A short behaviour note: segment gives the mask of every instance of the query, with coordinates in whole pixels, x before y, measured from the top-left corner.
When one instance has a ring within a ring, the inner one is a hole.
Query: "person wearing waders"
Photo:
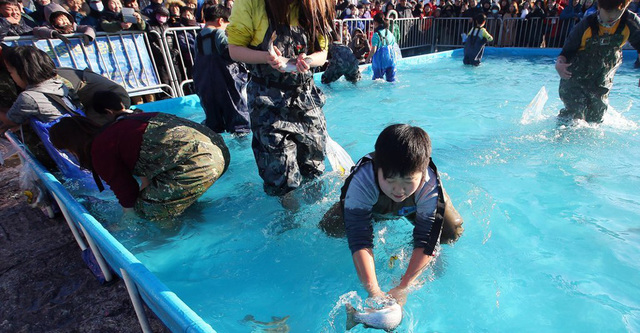
[[[142,217],[151,220],[164,220],[180,215],[211,187],[227,170],[230,160],[229,151],[221,136],[202,125],[173,115],[158,112],[133,114],[127,112],[115,93],[105,92],[96,96],[103,98],[94,100],[94,109],[101,114],[111,114],[114,118],[113,122],[105,126],[101,126],[82,116],[64,117],[50,129],[50,139],[55,148],[68,150],[77,157],[81,167],[91,171],[100,191],[104,190],[103,180],[107,183],[123,208],[124,214],[129,215],[136,213]]]
[[[331,34],[333,42],[328,51],[328,65],[321,77],[321,82],[325,85],[338,80],[343,74],[346,80],[354,84],[361,79],[361,74],[359,68],[359,62],[349,47],[343,44],[340,36],[333,30]]]
[[[396,52],[394,46],[396,42],[394,35],[389,29],[389,22],[382,13],[378,13],[373,19],[374,32],[371,44],[371,52],[370,52],[366,62],[371,63],[371,68],[373,72],[373,80],[385,78],[389,82],[394,82],[396,73]]]
[[[613,84],[613,78],[622,61],[622,46],[628,41],[633,48],[640,51],[640,20],[637,15],[627,10],[630,0],[598,0],[598,12],[587,16],[575,26],[566,40],[562,50],[557,59],[555,67],[561,79],[559,86],[559,95],[564,104],[558,115],[558,122],[563,123],[577,119],[584,120],[591,123],[600,123],[608,106],[608,96]]]
[[[473,18],[474,26],[469,32],[464,43],[464,53],[463,64],[468,65],[479,66],[481,62],[484,53],[485,45],[489,42],[493,41],[493,37],[488,33],[484,26],[486,22],[486,18],[485,14],[478,14]]]
[[[250,132],[249,113],[247,103],[246,88],[248,81],[248,73],[244,64],[233,61],[229,55],[227,37],[224,30],[228,24],[231,10],[221,5],[216,5],[206,9],[204,16],[207,23],[196,39],[197,50],[194,64],[193,77],[195,89],[206,115],[204,124],[217,133],[226,132],[234,134],[241,134]]]
[[[326,62],[329,36],[333,23],[335,2],[330,0],[237,0],[234,6],[227,29],[230,58],[250,65],[251,79],[247,88],[252,135],[252,146],[259,174],[264,182],[264,189],[268,194],[281,196],[300,186],[304,181],[317,177],[325,171],[326,121],[322,110],[325,100],[323,93],[314,83],[311,68],[321,66]]]

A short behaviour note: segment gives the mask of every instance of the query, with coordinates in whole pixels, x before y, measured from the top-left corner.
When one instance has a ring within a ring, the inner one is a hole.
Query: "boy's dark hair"
[[[219,18],[223,18],[223,21],[228,22],[230,17],[231,11],[230,9],[221,5],[216,5],[210,7],[206,9],[204,16],[205,21],[214,21]]]
[[[626,8],[629,4],[631,0],[597,0],[599,8],[606,10],[610,10],[621,9]]]
[[[3,57],[5,62],[14,68],[19,76],[29,85],[35,85],[55,77],[57,75],[55,71],[56,67],[52,59],[43,51],[33,46],[15,46],[17,47],[3,49]]]
[[[375,162],[376,168],[381,169],[385,178],[391,178],[397,176],[403,177],[416,172],[423,172],[428,167],[431,155],[431,142],[427,133],[422,129],[418,127],[405,124],[395,124],[389,126],[382,131],[378,137],[375,144]]]
[[[474,16],[473,20],[475,25],[479,27],[480,26],[486,22],[486,16],[484,13],[480,13],[475,16]]]
[[[125,107],[122,102],[120,95],[117,94],[111,91],[99,91],[94,93],[93,98],[93,108],[97,113],[102,114],[108,114],[107,109],[115,111],[119,111],[124,109]]]

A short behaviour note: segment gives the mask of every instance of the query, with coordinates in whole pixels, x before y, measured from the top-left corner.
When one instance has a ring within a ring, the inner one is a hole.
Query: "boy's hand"
[[[557,59],[556,63],[555,68],[561,78],[566,79],[567,79],[571,78],[572,74],[568,71],[568,67],[572,64],[571,63],[567,63],[566,58],[563,56],[559,56]]]
[[[406,288],[403,288],[398,286],[390,290],[388,293],[391,297],[393,297],[400,306],[403,307],[406,302],[407,298],[407,294],[408,292]]]

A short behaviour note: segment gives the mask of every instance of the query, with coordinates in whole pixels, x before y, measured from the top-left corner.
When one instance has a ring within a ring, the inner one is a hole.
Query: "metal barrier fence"
[[[118,33],[98,33],[94,42],[87,45],[83,45],[82,34],[65,35],[71,43],[67,44],[58,39],[36,39],[32,36],[7,37],[2,41],[9,45],[32,45],[46,52],[53,60],[57,67],[70,67],[80,69],[88,68],[92,71],[102,75],[122,85],[131,96],[161,93],[166,89],[167,96],[176,97],[174,87],[169,83],[163,83],[159,78],[156,60],[151,56],[152,52],[147,34],[143,32],[120,32]]]
[[[527,19],[517,18],[500,19],[488,18],[485,27],[494,38],[492,46],[503,47],[534,47],[559,48],[563,46],[565,40],[576,21],[572,19],[561,19],[557,17]],[[469,32],[473,26],[472,19],[464,17],[442,18],[426,17],[424,18],[403,18],[390,20],[390,29],[394,34],[401,50],[430,47],[432,52],[440,48],[450,48],[463,47],[461,35]],[[373,34],[373,25],[371,19],[346,19],[335,21],[343,41],[347,33],[352,34],[357,29],[363,29],[370,41]]]
[[[171,72],[174,82],[174,86],[180,97],[194,93],[193,89],[190,85],[193,81],[192,69],[195,59],[196,37],[202,29],[199,27],[178,27],[166,29],[163,33],[162,40],[163,40],[165,53],[172,61]]]
[[[463,17],[449,18],[444,18],[424,17],[426,18],[400,18],[390,20],[390,29],[396,38],[400,50],[408,50],[422,48],[434,52],[442,48],[447,49],[463,47],[462,34],[467,34],[473,26],[471,19]],[[490,45],[501,47],[557,48],[562,46],[566,37],[575,23],[573,19],[561,19],[557,17],[525,19],[520,18],[504,19],[488,19],[485,26],[488,32],[495,38]],[[202,28],[196,27],[179,27],[166,29],[160,39],[162,43],[164,62],[168,67],[170,83],[178,96],[183,96],[193,93],[192,84],[192,68],[195,57],[195,38]],[[370,42],[374,34],[373,19],[344,19],[335,21],[335,26],[344,44],[348,44],[351,37],[359,28]]]

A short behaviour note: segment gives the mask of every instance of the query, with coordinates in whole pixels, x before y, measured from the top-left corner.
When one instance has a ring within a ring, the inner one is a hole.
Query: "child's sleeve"
[[[628,15],[627,26],[629,29],[629,37],[628,41],[631,46],[635,49],[640,52],[640,18],[636,15]]]
[[[560,55],[565,57],[569,61],[572,59],[580,48],[585,33],[589,28],[588,19],[583,19],[575,26],[566,39]]]
[[[482,33],[482,37],[486,39],[488,43],[489,42],[493,41],[493,38],[488,32],[485,28],[483,28]]]
[[[373,248],[373,233],[372,218],[373,206],[378,200],[379,193],[375,181],[375,177],[372,165],[370,164],[362,167],[357,170],[348,186],[344,202],[344,220],[347,238],[350,249],[352,253],[364,248]]]

